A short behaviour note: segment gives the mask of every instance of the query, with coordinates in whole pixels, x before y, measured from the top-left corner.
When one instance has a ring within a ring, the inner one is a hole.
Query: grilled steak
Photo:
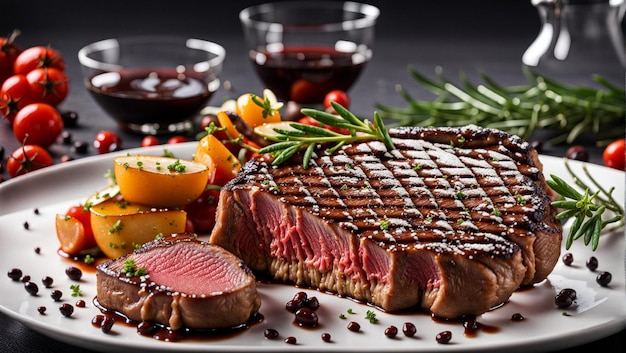
[[[370,303],[386,311],[423,310],[443,318],[481,314],[505,302],[517,288],[543,281],[559,259],[562,230],[555,214],[536,150],[519,138],[497,130],[467,126],[460,128],[401,128],[389,130],[396,149],[390,151],[379,141],[362,142],[346,145],[332,155],[325,154],[322,145],[314,153],[309,168],[304,169],[297,157],[277,167],[272,166],[268,155],[248,162],[237,177],[225,186],[220,195],[216,222],[210,240],[239,256],[255,272],[266,274],[277,280],[316,288]]]
[[[97,303],[107,310],[119,312],[135,322],[148,321],[159,323],[175,330],[183,328],[202,329],[230,328],[244,324],[260,307],[260,299],[256,287],[256,280],[249,268],[239,259],[220,247],[196,240],[193,236],[179,234],[162,238],[146,244],[133,252],[116,259],[112,259],[97,266]],[[136,268],[146,268],[147,276],[135,276],[122,273],[128,260],[134,260]]]

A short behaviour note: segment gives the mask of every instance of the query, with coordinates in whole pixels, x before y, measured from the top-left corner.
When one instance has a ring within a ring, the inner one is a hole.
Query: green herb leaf
[[[361,121],[355,115],[339,104],[331,102],[338,115],[318,110],[305,108],[301,110],[302,113],[330,127],[347,129],[351,134],[341,134],[327,128],[297,123],[288,124],[292,129],[287,129],[284,124],[281,128],[273,128],[273,134],[262,135],[267,139],[276,142],[258,150],[259,153],[272,153],[275,157],[272,165],[278,165],[285,162],[301,149],[305,149],[303,165],[307,169],[316,144],[329,144],[326,153],[333,153],[346,143],[355,141],[380,140],[390,149],[395,148],[381,117],[374,113],[374,125],[366,120]]]
[[[566,170],[570,173],[576,185],[585,190],[582,194],[558,176],[551,175],[552,180],[547,180],[548,185],[563,198],[550,203],[555,207],[563,210],[555,216],[560,220],[574,218],[566,239],[565,245],[568,250],[574,242],[582,237],[585,245],[591,245],[593,251],[597,249],[602,231],[607,229],[608,225],[615,223],[616,228],[624,227],[624,209],[612,196],[613,187],[606,191],[590,174],[584,163],[582,167],[586,176],[598,189],[592,193],[590,186],[586,185],[573,171],[568,163],[568,159],[564,158]],[[607,209],[616,215],[608,220],[603,220],[603,216]]]
[[[473,84],[462,72],[460,76],[460,86],[443,76],[441,67],[436,68],[437,79],[431,79],[409,66],[409,75],[423,88],[436,96],[435,100],[417,100],[399,84],[396,90],[407,103],[407,107],[394,107],[379,103],[375,105],[384,119],[394,120],[398,126],[460,126],[471,124],[500,129],[528,140],[539,129],[549,129],[559,133],[548,144],[571,143],[586,131],[598,137],[599,144],[623,137],[625,113],[624,89],[610,83],[602,77],[597,75],[591,76],[602,88],[567,85],[537,74],[526,68],[523,72],[528,81],[526,85],[504,87],[485,74],[481,74],[482,84]]]

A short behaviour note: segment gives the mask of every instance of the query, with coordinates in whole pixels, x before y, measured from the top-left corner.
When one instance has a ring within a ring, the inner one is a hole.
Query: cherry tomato
[[[607,167],[614,168],[620,170],[624,170],[626,157],[625,150],[625,139],[620,139],[612,142],[604,148],[603,157],[604,163]]]
[[[21,33],[17,30],[15,30],[7,37],[0,37],[0,82],[6,81],[5,80],[14,74],[14,63],[17,57],[21,53],[21,49],[15,44],[15,38]]]
[[[196,232],[209,233],[213,228],[215,224],[215,215],[220,193],[219,189],[208,186],[202,194],[195,200],[184,208],[187,213],[188,220],[190,220],[194,227]]]
[[[332,90],[326,94],[323,103],[325,110],[334,114],[334,110],[331,104],[333,101],[337,103],[347,109],[351,108],[350,107],[350,99],[346,92],[339,90]]]
[[[93,231],[91,225],[91,217],[89,209],[84,207],[83,205],[75,205],[77,206],[72,206],[67,210],[66,215],[73,217],[79,220],[83,225],[86,237],[92,241],[87,242],[90,246],[87,247],[91,247],[96,246],[95,238],[94,240],[93,235]]]
[[[322,127],[325,125],[318,121],[308,116],[304,116],[298,120],[298,123],[306,125],[314,126],[318,127]]]
[[[69,90],[68,77],[64,72],[55,68],[38,68],[29,72],[26,76],[31,86],[32,96],[35,101],[49,104],[53,106],[57,105],[66,99]]]
[[[17,140],[27,144],[32,144],[46,147],[54,143],[63,130],[64,125],[63,120],[60,114],[53,106],[43,103],[33,103],[24,107],[18,111],[13,122],[13,133]]]
[[[172,137],[168,139],[167,144],[175,144],[182,143],[190,141],[189,139],[183,136],[178,135],[176,136],[172,136]]]
[[[16,57],[13,68],[15,74],[21,74],[26,75],[30,72],[38,68],[55,68],[62,71],[65,70],[65,63],[64,59],[58,51],[50,47],[44,46],[34,46],[24,50]]]
[[[159,145],[161,143],[160,142],[157,137],[150,135],[148,135],[143,138],[141,143],[141,147],[146,147]]]
[[[323,99],[322,93],[319,92],[320,89],[314,82],[303,79],[299,79],[294,82],[291,86],[289,94],[291,100],[296,102],[300,104],[316,104],[320,103]]]
[[[115,151],[122,150],[122,139],[115,132],[107,130],[103,130],[98,132],[93,142],[93,147],[97,150],[99,154],[103,154]]]
[[[12,123],[13,122],[18,111],[28,104],[35,103],[32,97],[32,94],[28,80],[25,75],[13,75],[6,79],[0,88],[0,113]]]
[[[41,146],[29,144],[26,144],[13,151],[7,160],[6,167],[8,174],[12,177],[18,176],[43,168],[53,165],[53,158],[47,150]]]

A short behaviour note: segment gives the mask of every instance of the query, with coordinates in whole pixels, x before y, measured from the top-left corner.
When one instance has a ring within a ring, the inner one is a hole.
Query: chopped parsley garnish
[[[179,159],[173,163],[167,166],[167,169],[172,172],[177,172],[182,173],[185,171],[186,167],[184,164],[183,165]]]
[[[370,323],[374,324],[378,322],[378,319],[376,318],[376,314],[374,311],[370,310],[369,309],[366,313],[365,319],[367,319]]]
[[[142,267],[137,268],[136,263],[135,265],[134,259],[127,259],[124,263],[124,268],[119,272],[123,274],[124,274],[128,277],[130,277],[143,276],[147,274],[146,268]]]
[[[83,258],[84,263],[89,265],[93,264],[95,260],[91,255],[87,254],[84,258],[84,260]]]
[[[73,297],[77,297],[82,296],[82,293],[80,289],[80,285],[78,284],[73,284],[69,286],[71,287],[69,288],[73,291],[72,292],[71,296]]]
[[[119,207],[123,209],[125,209],[129,204],[129,202],[124,200],[122,201],[115,201],[114,203]]]
[[[123,228],[123,224],[122,226],[121,220],[118,219],[109,230],[109,233],[112,234],[117,232],[118,234]]]

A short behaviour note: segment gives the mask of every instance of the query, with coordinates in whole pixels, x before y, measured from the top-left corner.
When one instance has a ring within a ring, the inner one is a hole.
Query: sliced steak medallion
[[[112,259],[97,266],[97,301],[99,305],[108,310],[121,313],[135,322],[148,321],[159,323],[175,330],[183,328],[202,329],[230,328],[242,325],[259,309],[261,302],[257,290],[255,277],[245,264],[231,253],[218,246],[203,242],[188,234],[179,234],[165,237],[146,244],[133,252],[116,259]],[[146,268],[147,276],[129,276],[123,272],[127,261],[133,259],[136,268]]]
[[[560,223],[556,219],[537,153],[527,142],[498,130],[468,126],[460,128],[401,128],[389,130],[396,149],[388,150],[383,143],[376,141],[348,144],[332,155],[327,155],[321,145],[314,153],[309,168],[304,169],[297,157],[276,168],[267,155],[248,162],[236,178],[222,188],[216,219],[210,242],[222,246],[242,258],[253,271],[269,275],[277,280],[316,288],[370,303],[388,311],[423,310],[444,318],[481,314],[505,302],[520,285],[531,285],[543,280],[551,272],[559,257],[562,232]]]

